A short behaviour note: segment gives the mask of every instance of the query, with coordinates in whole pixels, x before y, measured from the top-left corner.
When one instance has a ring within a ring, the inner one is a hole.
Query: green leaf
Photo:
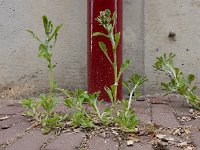
[[[178,90],[179,94],[184,95],[186,91],[186,87],[184,86],[180,86],[182,87],[178,87]]]
[[[44,94],[40,94],[41,105],[47,113],[49,115],[51,115],[53,111],[56,107],[58,103],[58,101],[54,99],[51,98],[53,97],[48,97]]]
[[[101,32],[96,32],[91,35],[95,37],[96,36],[103,36],[108,38],[109,37],[105,34]]]
[[[77,112],[73,113],[73,114],[71,118],[71,125],[75,127],[76,127],[80,126],[84,128],[93,127],[94,125],[92,121],[86,116],[81,112]]]
[[[104,88],[108,95],[110,99],[112,104],[113,104],[113,100],[114,100],[113,96],[112,91],[110,88],[106,87]]]
[[[42,133],[43,134],[47,134],[52,130],[49,128],[43,128],[41,129]]]
[[[171,91],[171,89],[168,84],[164,83],[161,83],[161,84],[164,88],[164,90]]]
[[[48,24],[48,35],[50,35],[51,34],[53,30],[53,26],[52,21],[49,21]]]
[[[118,45],[120,40],[120,32],[119,32],[115,34],[115,47],[116,49]]]
[[[69,98],[64,101],[66,103],[64,103],[67,107],[72,108],[74,107],[74,104],[72,99]]]
[[[114,95],[116,90],[117,90],[117,86],[119,85],[115,85],[117,84],[119,83],[115,83],[114,85],[111,85],[111,86],[112,95]]]
[[[57,26],[54,32],[51,36],[48,41],[50,42],[55,36],[55,41],[56,43],[58,31],[61,29],[62,25],[61,23],[59,26]]]
[[[176,86],[176,82],[175,79],[171,79],[171,84],[174,86]]]
[[[57,90],[58,90],[64,94],[68,97],[72,97],[74,95],[73,92],[69,91],[69,90],[57,88]]]
[[[54,80],[53,83],[53,89],[56,89],[58,85],[57,86],[57,81]]]
[[[31,112],[26,112],[22,114],[23,116],[28,117],[34,117],[34,114]]]
[[[105,108],[104,112],[103,113],[107,114],[111,114],[111,108]]]
[[[120,78],[125,69],[128,68],[128,67],[131,62],[130,60],[126,59],[124,63],[122,65],[119,72],[118,77],[118,82]]]
[[[111,113],[112,113],[110,108],[106,108],[103,112],[101,116],[101,120],[104,125],[106,125],[110,124],[112,120],[112,116]]]
[[[128,82],[124,81],[122,83],[124,87],[128,90],[129,94],[131,92],[131,88],[129,86]]]
[[[48,50],[46,46],[44,44],[40,44],[39,49],[38,57],[41,57],[39,58],[44,57],[48,62],[52,59],[51,58],[50,59],[51,55]]]
[[[188,83],[190,84],[195,80],[195,76],[193,74],[189,74],[188,77]]]
[[[171,60],[176,57],[176,54],[171,53],[170,52],[169,57]]]
[[[191,92],[194,92],[197,88],[197,86],[194,86],[191,90]]]
[[[180,72],[179,68],[174,68],[176,76],[178,76]]]
[[[140,90],[137,89],[134,94],[135,94],[135,97],[137,98],[142,95],[141,94]]]
[[[101,49],[104,53],[106,55],[108,55],[107,50],[106,44],[103,42],[99,42],[99,45]]]
[[[48,51],[47,47],[43,44],[40,44],[39,48],[39,52],[38,55],[40,58],[45,56],[48,52]]]
[[[21,103],[23,107],[30,109],[32,108],[32,104],[35,102],[31,99],[24,99],[21,101],[19,102]]]
[[[104,42],[99,42],[100,49],[102,50],[108,60],[111,64],[112,66],[113,64],[113,63],[110,58],[107,51],[107,48]]]
[[[187,82],[183,76],[181,74],[177,79],[179,83],[179,86],[184,86],[188,83]],[[176,85],[175,84],[175,86],[176,86]]]
[[[121,102],[122,111],[126,111],[128,107],[128,103],[129,101],[125,99],[124,98]]]
[[[106,16],[110,17],[111,13],[110,9],[107,9],[105,10]]]
[[[33,38],[37,40],[38,42],[42,43],[38,36],[32,31],[31,30],[27,30],[27,32],[29,32]]]
[[[45,31],[45,33],[48,33],[48,18],[45,16],[42,17],[42,18]]]
[[[103,42],[99,42],[99,46],[102,51],[105,55],[108,60],[113,67],[113,63],[110,58],[108,54],[106,44]]]
[[[53,65],[52,68],[55,68],[56,66],[57,65]]]
[[[127,132],[135,132],[136,126],[138,125],[139,121],[138,119],[132,110],[128,110],[130,111],[121,111],[119,112],[117,117],[115,118],[114,119],[114,120],[119,126],[122,131]]]
[[[114,21],[116,21],[117,17],[117,12],[115,10],[112,17],[113,22]]]
[[[110,23],[107,27],[108,32],[111,33],[113,29],[112,23],[111,25]]]

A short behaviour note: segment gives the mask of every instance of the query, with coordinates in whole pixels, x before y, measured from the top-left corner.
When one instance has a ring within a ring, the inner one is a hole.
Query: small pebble
[[[171,137],[165,138],[167,141],[175,141],[175,139]]]
[[[178,146],[179,147],[184,147],[188,145],[187,142],[181,142],[183,143],[179,143]]]
[[[127,140],[127,146],[133,146],[134,143],[133,140],[129,140],[128,142]]]
[[[193,148],[189,146],[185,149],[188,150],[193,150]]]
[[[11,127],[8,127],[10,126],[5,125],[0,128],[4,130],[5,130]]]
[[[193,114],[191,113],[194,113],[194,111],[195,110],[191,109],[190,108],[189,113]]]
[[[155,136],[158,137],[156,138],[162,139],[166,137],[166,135],[160,134],[159,134]]]

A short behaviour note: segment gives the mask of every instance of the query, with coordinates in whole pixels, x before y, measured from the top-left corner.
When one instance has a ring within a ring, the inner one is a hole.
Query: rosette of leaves
[[[128,81],[123,81],[123,83],[124,87],[128,90],[129,94],[129,98],[128,100],[124,100],[121,102],[121,106],[122,108],[118,113],[116,118],[114,119],[116,123],[120,126],[121,130],[125,132],[135,132],[135,131],[137,124],[138,126],[139,120],[135,114],[133,109],[131,109],[131,105],[133,100],[134,100],[140,96],[140,89],[144,82],[148,81],[146,77],[142,77],[142,76],[138,74],[133,74],[135,75],[131,75]]]
[[[72,126],[76,127],[80,126],[84,128],[92,127],[94,126],[93,121],[89,114],[89,113],[84,106],[84,104],[87,98],[89,98],[88,94],[84,91],[80,89],[78,89],[73,93],[72,93],[67,90],[61,89],[59,90],[66,94],[67,98],[64,100],[64,104],[69,108],[75,109],[76,111],[72,113],[71,118],[70,116],[71,124]],[[95,96],[97,94],[95,94],[91,96]]]
[[[127,132],[134,132],[136,131],[136,127],[139,123],[139,120],[134,112],[135,111],[131,109],[127,110],[128,104],[126,100],[123,100],[121,103],[122,107],[122,111],[121,109],[117,114],[117,117],[114,118],[114,122],[119,126],[122,131]]]
[[[60,115],[54,111],[58,103],[58,99],[57,101],[55,98],[44,95],[46,94],[41,94],[39,100],[27,99],[25,99],[21,101],[20,102],[25,109],[27,110],[24,114],[25,116],[33,118],[35,122],[33,126],[41,126],[42,128],[42,132],[45,134],[56,128],[61,126],[66,118],[67,118],[67,115]]]
[[[94,127],[96,123],[99,123],[99,120],[105,125],[109,124],[111,121],[111,113],[110,108],[106,108],[103,112],[98,108],[99,103],[101,103],[97,100],[98,98],[100,93],[98,92],[92,94],[88,94],[86,91],[79,89],[78,89],[73,93],[67,90],[63,89],[59,89],[60,91],[64,93],[67,97],[64,102],[65,102],[65,105],[69,108],[75,109],[76,111],[72,113],[71,118],[70,116],[71,124],[71,125],[75,127],[80,126],[84,128],[90,127]],[[89,110],[85,107],[88,103],[89,105],[87,106],[90,106]],[[95,115],[96,116],[97,116],[98,119],[96,119]]]
[[[195,80],[195,76],[193,74],[189,74],[186,78],[184,74],[184,73],[179,70],[179,68],[175,67],[173,58],[174,59],[176,55],[171,53],[170,53],[168,57],[167,56],[165,53],[164,56],[157,57],[154,66],[153,66],[156,70],[165,72],[170,77],[170,81],[167,83],[161,83],[163,89],[167,91],[166,95],[172,93],[177,93],[184,96],[186,99],[188,104],[197,109],[200,110],[200,99],[199,97],[195,95],[196,86],[192,86],[193,81]]]

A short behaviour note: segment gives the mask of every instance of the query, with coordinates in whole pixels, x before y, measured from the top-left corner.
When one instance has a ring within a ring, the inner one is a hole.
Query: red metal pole
[[[105,30],[101,25],[100,27],[98,23],[95,19],[99,16],[100,12],[100,11],[104,11],[106,9],[110,9],[112,13],[117,10],[117,20],[116,24],[115,31],[121,33],[121,38],[118,46],[117,53],[117,61],[118,67],[119,69],[122,63],[122,37],[123,33],[122,24],[123,20],[122,19],[123,13],[122,15],[123,9],[123,0],[88,0],[88,18],[87,22],[88,28],[88,91],[89,93],[93,93],[99,91],[101,92],[99,99],[102,100],[109,101],[109,98],[107,94],[104,89],[105,86],[109,87],[114,84],[114,71],[110,63],[107,59],[104,54],[101,50],[98,43],[99,41],[103,41],[107,46],[109,50],[109,55],[112,56],[112,47],[110,41],[104,37],[92,37],[92,33],[97,32],[105,32]],[[122,79],[121,79],[118,85],[117,99],[120,100],[122,99]]]

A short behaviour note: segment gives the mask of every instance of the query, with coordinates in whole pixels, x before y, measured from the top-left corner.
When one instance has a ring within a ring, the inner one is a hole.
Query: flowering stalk
[[[114,107],[114,112],[116,113],[117,96],[118,84],[120,79],[123,72],[128,66],[130,64],[130,60],[125,60],[125,61],[119,69],[117,65],[117,49],[120,39],[120,32],[116,33],[115,32],[114,28],[115,28],[117,17],[117,12],[114,12],[111,18],[111,11],[108,9],[104,10],[106,11],[101,11],[99,16],[98,16],[96,20],[99,24],[101,26],[103,26],[106,31],[106,33],[98,32],[93,33],[93,36],[103,36],[109,39],[112,45],[113,59],[108,55],[108,49],[105,43],[101,41],[100,40],[99,45],[102,51],[105,55],[108,60],[112,66],[114,70],[114,83],[110,88],[106,87],[105,88],[106,92],[107,92],[112,103],[113,109]]]

